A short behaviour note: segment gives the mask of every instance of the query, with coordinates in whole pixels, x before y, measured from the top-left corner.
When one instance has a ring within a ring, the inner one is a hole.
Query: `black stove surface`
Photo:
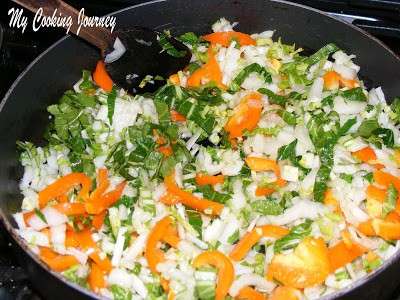
[[[322,10],[353,24],[365,30],[375,36],[386,44],[396,53],[400,56],[400,0],[291,0],[294,2],[310,6]],[[10,17],[6,14],[11,7],[19,7],[10,1],[1,0],[0,5],[0,99],[2,99],[11,85],[21,72],[28,66],[30,62],[54,42],[65,35],[65,29],[43,28],[36,32],[29,28],[22,34],[20,29],[9,28]],[[14,243],[5,232],[4,226],[0,222],[0,300],[41,300],[40,294],[32,287],[29,277],[19,265],[11,250],[11,243]],[[146,1],[136,0],[65,0],[71,5],[79,9],[84,7],[87,14],[100,16],[125,7]],[[398,289],[389,299],[400,300],[400,284]],[[32,13],[29,18],[33,17]]]

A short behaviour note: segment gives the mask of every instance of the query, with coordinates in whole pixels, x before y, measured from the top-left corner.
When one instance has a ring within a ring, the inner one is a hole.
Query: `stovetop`
[[[322,10],[353,24],[365,30],[375,36],[386,44],[396,53],[400,56],[400,0],[291,0],[294,2],[310,6]],[[44,28],[37,32],[27,29],[23,35],[20,29],[14,29],[9,26],[9,17],[7,13],[10,8],[19,7],[8,0],[1,0],[0,5],[0,98],[1,100],[13,82],[31,61],[54,42],[65,35],[65,29]],[[19,265],[11,250],[12,241],[5,232],[4,228],[0,222],[0,300],[38,300],[42,299],[32,286],[28,275]],[[144,1],[136,0],[65,0],[71,5],[77,8],[84,7],[87,14],[100,16]],[[400,287],[389,299],[400,300]]]

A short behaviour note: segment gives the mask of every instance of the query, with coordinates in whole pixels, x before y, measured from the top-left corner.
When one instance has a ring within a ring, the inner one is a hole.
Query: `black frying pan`
[[[222,16],[231,21],[239,21],[236,30],[246,32],[259,32],[270,29],[276,30],[275,38],[281,37],[284,43],[297,45],[314,51],[328,43],[333,42],[349,53],[357,55],[355,62],[362,67],[359,75],[369,88],[382,86],[388,102],[400,95],[400,59],[381,43],[355,27],[311,9],[281,1],[234,0],[158,1],[129,8],[116,13],[118,27],[144,26],[161,30],[168,29],[175,35],[190,31],[200,34],[210,32],[210,26]],[[19,140],[29,140],[38,145],[44,145],[43,133],[48,120],[47,106],[57,101],[65,90],[70,89],[79,78],[82,69],[93,70],[100,54],[76,38],[68,37],[62,39],[47,50],[30,65],[11,87],[1,105],[0,133],[0,217],[10,235],[18,242],[14,248],[22,265],[27,269],[34,285],[46,299],[81,299],[95,296],[83,288],[71,283],[39,261],[12,229],[16,225],[11,214],[19,211],[22,197],[19,192],[18,183],[23,171],[19,165],[15,142]],[[339,297],[343,299],[382,299],[390,295],[399,283],[398,276],[400,272],[400,251],[378,270],[365,278],[327,298]]]

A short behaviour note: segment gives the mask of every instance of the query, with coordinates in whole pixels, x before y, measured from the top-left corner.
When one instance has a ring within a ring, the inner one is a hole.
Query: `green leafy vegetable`
[[[315,53],[306,59],[306,63],[310,66],[314,65],[316,63],[321,60],[326,58],[328,55],[337,51],[341,50],[341,48],[337,46],[337,45],[333,43],[329,43],[321,48]]]
[[[394,135],[392,130],[387,128],[378,128],[373,131],[371,137],[365,140],[372,143],[376,146],[381,149],[383,143],[386,147],[391,148],[395,147],[394,146]]]
[[[330,173],[333,166],[333,148],[336,143],[341,136],[345,135],[350,128],[357,122],[357,118],[355,116],[353,119],[349,119],[346,123],[335,132],[333,131],[325,132],[323,126],[323,121],[317,118],[310,121],[308,125],[310,134],[310,137],[317,149],[317,152],[320,158],[321,164],[320,168],[317,173],[313,191],[314,191],[314,201],[323,203],[324,199],[324,194],[327,187],[326,182],[329,178]]]
[[[310,169],[303,167],[300,163],[301,157],[296,157],[295,152],[295,150],[298,140],[296,139],[288,145],[287,146],[283,146],[278,149],[278,155],[277,160],[279,161],[280,160],[289,159],[293,166],[297,167],[301,170],[306,174],[308,174],[310,170]]]
[[[187,53],[187,52],[182,50],[180,51],[174,47],[172,43],[167,39],[170,39],[171,37],[169,31],[164,31],[161,35],[158,41],[159,45],[162,47],[163,51],[165,51],[170,55],[174,57],[184,57]]]
[[[192,63],[189,63],[188,68],[190,74],[192,74],[197,70],[201,68],[201,67],[198,63],[194,62],[190,62]]]
[[[371,136],[372,132],[377,129],[381,127],[380,126],[377,119],[376,118],[373,118],[369,119],[365,119],[361,124],[358,129],[358,134],[363,137],[367,137]]]
[[[36,215],[38,215],[41,220],[45,223],[48,224],[48,223],[44,215],[41,211],[36,208],[34,210]]]
[[[385,219],[386,216],[395,209],[396,204],[397,200],[398,192],[397,190],[391,182],[388,189],[388,191],[387,196],[385,202],[383,203],[382,210],[382,219]]]
[[[342,92],[341,96],[347,99],[348,100],[362,102],[367,102],[367,99],[361,87],[358,87]]]
[[[203,222],[200,213],[196,211],[188,211],[188,220],[190,225],[196,230],[199,235],[200,240],[202,237],[202,226]]]
[[[189,94],[190,94],[196,98],[200,102],[204,102],[204,104],[206,104],[210,106],[216,106],[226,102],[225,101],[221,95],[222,91],[221,88],[214,82],[212,81],[208,83],[199,87],[192,87],[188,90]]]
[[[279,215],[283,213],[284,209],[281,205],[272,199],[268,199],[268,198],[265,200],[257,200],[252,202],[251,205],[253,211],[260,213],[264,215]]]
[[[231,197],[231,195],[229,194],[225,194],[218,192],[214,190],[213,189],[211,185],[197,185],[197,190],[202,193],[203,193],[203,197],[210,200],[220,203],[225,204]]]
[[[343,271],[335,273],[335,275],[336,281],[340,281],[344,279],[350,279],[350,277],[347,271],[345,270],[343,270]]]
[[[271,83],[272,79],[271,75],[266,69],[262,67],[257,63],[254,63],[244,68],[231,83],[230,89],[235,92],[239,91],[242,84],[246,78],[250,73],[256,72],[260,74],[263,78],[266,83]]]
[[[77,276],[77,271],[80,266],[81,265],[77,264],[64,271],[63,274],[65,277],[73,282],[74,282],[81,286],[85,286],[87,282],[87,277],[84,278]]]
[[[107,100],[108,114],[107,116],[109,120],[110,124],[112,124],[113,120],[114,111],[115,107],[115,102],[117,95],[117,93],[118,91],[116,86],[114,86],[111,91],[108,95]]]
[[[378,268],[383,262],[381,258],[378,258],[370,262],[366,259],[363,260],[363,269],[368,272],[368,271],[372,271]]]
[[[41,169],[39,168],[40,164],[40,157],[36,147],[35,146],[35,145],[29,142],[23,142],[17,141],[16,143],[19,148],[25,151],[21,155],[21,159],[25,156],[27,155],[35,164],[37,168]]]
[[[122,195],[120,199],[111,206],[114,207],[118,207],[121,205],[123,205],[128,208],[133,208],[133,207],[136,203],[138,199],[138,197],[130,197],[126,195]]]
[[[240,238],[240,233],[238,229],[228,238],[227,242],[228,240],[228,243],[233,244]]]
[[[292,228],[289,233],[276,241],[274,245],[274,253],[277,253],[283,250],[286,250],[294,248],[297,246],[299,241],[304,238],[309,236],[311,233],[311,226],[313,222],[312,220],[308,219],[303,223],[293,227]]]
[[[396,97],[392,103],[391,102],[390,107],[393,113],[395,113],[394,119],[398,122],[400,122],[400,98],[398,98]]]
[[[149,294],[148,297],[148,299],[160,299],[160,297],[162,297],[164,293],[164,291],[162,287],[159,283],[146,283],[145,286]]]
[[[214,300],[215,298],[215,294],[216,284],[214,281],[208,280],[198,280],[196,284],[196,288],[195,290],[197,294],[199,300]]]
[[[294,114],[287,112],[289,111],[279,109],[278,110],[274,110],[277,114],[281,116],[281,117],[287,124],[291,126],[295,126],[296,124],[296,116]]]
[[[126,290],[123,288],[115,284],[112,284],[110,288],[111,291],[115,300],[131,300],[132,298],[132,293],[130,290]]]
[[[276,104],[281,106],[284,107],[286,106],[286,100],[287,100],[285,96],[283,96],[276,94],[270,90],[265,88],[261,88],[257,90],[260,93],[265,94],[268,96],[268,100],[270,104]]]
[[[93,83],[93,82],[89,80],[91,73],[91,72],[87,70],[83,70],[82,73],[82,77],[83,81],[81,83],[80,82],[79,89],[83,91],[87,91],[92,89],[94,90],[98,89],[98,86]]]

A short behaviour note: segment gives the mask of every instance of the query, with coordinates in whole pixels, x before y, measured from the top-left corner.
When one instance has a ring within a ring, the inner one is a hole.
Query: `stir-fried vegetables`
[[[301,48],[272,40],[272,30],[250,35],[234,30],[228,21],[222,19],[213,25],[213,32],[202,37],[189,32],[177,38],[191,49],[193,56],[188,67],[170,76],[166,84],[153,94],[132,96],[115,86],[100,61],[93,74],[84,70],[82,79],[56,103],[47,108],[53,118],[44,135],[49,144],[39,148],[29,142],[17,142],[22,151],[20,159],[26,170],[20,184],[23,197],[21,212],[15,214],[19,234],[43,261],[72,281],[108,298],[119,299],[313,299],[329,294],[374,271],[400,247],[400,132],[397,125],[400,120],[400,99],[387,106],[381,87],[368,91],[358,73],[360,68],[353,62],[354,56],[345,53],[332,42],[309,56],[303,56]],[[170,55],[182,55],[170,44],[166,44],[162,37],[159,41]]]

